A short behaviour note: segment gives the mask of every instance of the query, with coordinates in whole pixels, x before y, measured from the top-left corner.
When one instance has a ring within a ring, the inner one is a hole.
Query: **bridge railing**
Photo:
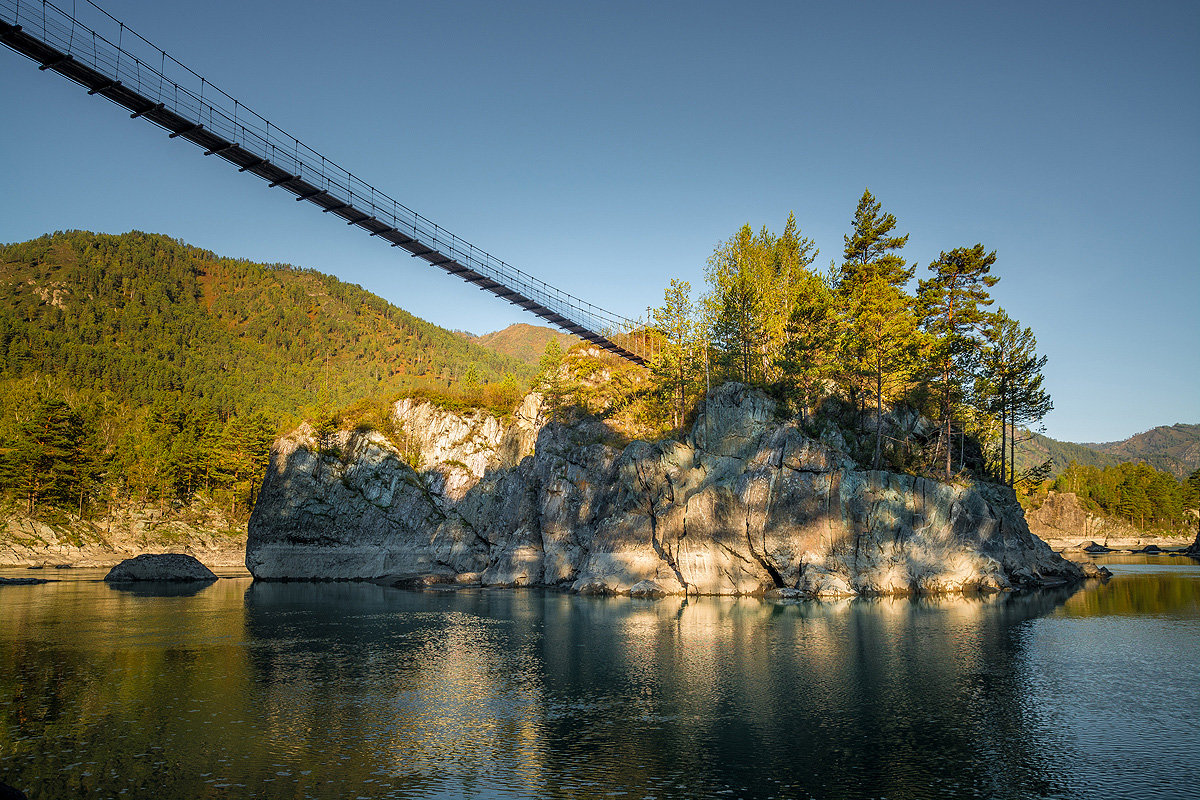
[[[604,309],[538,279],[466,241],[394,199],[278,127],[88,0],[74,0],[69,10],[48,0],[0,0],[0,20],[14,25],[62,53],[196,125],[285,170],[340,201],[412,237],[428,247],[513,290],[595,334],[605,337],[643,363],[651,354],[644,324]]]

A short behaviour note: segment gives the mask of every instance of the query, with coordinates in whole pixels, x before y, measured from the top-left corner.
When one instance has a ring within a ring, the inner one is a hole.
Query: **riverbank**
[[[87,521],[74,515],[32,516],[8,511],[0,520],[0,568],[108,568],[128,558],[151,552],[171,552],[192,555],[211,569],[243,568],[245,561],[246,529],[244,522],[233,521],[210,504],[199,503],[187,508],[161,509],[130,504],[114,508],[107,518]]]
[[[1073,492],[1050,492],[1041,502],[1026,511],[1025,516],[1030,532],[1042,539],[1056,552],[1080,551],[1093,544],[1102,546],[1114,551],[1141,551],[1148,547],[1156,547],[1162,550],[1183,550],[1191,546],[1196,538],[1196,530],[1185,531],[1141,530],[1120,519],[1097,514],[1084,508]]]

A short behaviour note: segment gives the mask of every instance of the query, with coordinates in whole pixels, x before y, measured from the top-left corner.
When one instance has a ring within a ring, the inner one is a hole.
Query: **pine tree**
[[[709,260],[706,275],[711,290],[704,300],[707,318],[712,320],[708,338],[718,354],[723,371],[730,379],[753,384],[762,373],[761,364],[767,340],[765,287],[770,273],[771,243],[764,241],[769,235],[765,230],[757,237],[747,223],[732,238],[718,247]]]
[[[976,404],[983,410],[998,418],[1000,430],[1000,457],[999,476],[1001,481],[1011,485],[1015,478],[1015,459],[1009,459],[1008,448],[1015,447],[1016,425],[1032,425],[1040,420],[1053,408],[1049,396],[1042,387],[1042,370],[1048,359],[1036,353],[1037,340],[1030,328],[1022,326],[1001,308],[994,314],[990,315],[983,329],[984,346],[981,353],[979,373],[974,392]]]
[[[879,470],[882,454],[882,431],[885,401],[890,401],[895,393],[904,388],[916,368],[919,345],[917,319],[913,311],[911,297],[881,277],[876,277],[861,286],[858,302],[854,310],[851,335],[857,341],[862,373],[869,376],[876,407],[875,442],[871,468]]]
[[[872,390],[883,378],[878,371],[880,360],[871,358],[867,341],[862,337],[867,333],[866,322],[859,317],[878,318],[882,312],[871,307],[873,298],[890,303],[897,302],[894,294],[883,290],[884,285],[900,293],[899,304],[906,305],[908,294],[902,289],[915,273],[899,254],[908,241],[908,235],[893,236],[897,221],[893,214],[881,212],[881,204],[865,189],[852,219],[852,232],[844,237],[844,252],[836,283],[836,290],[846,314],[847,335],[840,340],[843,347],[840,359],[844,369],[843,379],[857,410],[860,396],[878,393]]]
[[[825,381],[834,375],[842,321],[837,304],[829,284],[818,275],[808,273],[801,279],[788,320],[784,347],[778,361],[778,367],[787,392],[799,401],[802,416],[815,408],[825,392]]]
[[[32,515],[40,503],[73,506],[80,486],[85,487],[91,471],[90,460],[84,449],[85,437],[80,416],[60,397],[37,398],[17,422],[12,441],[3,449],[3,482],[25,501],[28,513]]]
[[[695,309],[691,296],[691,286],[689,282],[672,279],[664,294],[664,304],[653,311],[653,322],[662,338],[662,349],[656,353],[651,365],[652,374],[659,386],[665,389],[671,400],[673,427],[678,428],[682,423],[696,370]]]
[[[852,223],[852,233],[844,237],[844,253],[839,284],[840,292],[845,296],[853,296],[859,288],[874,279],[880,279],[892,286],[904,286],[913,276],[915,269],[908,267],[898,253],[907,243],[909,236],[891,236],[897,224],[895,215],[881,213],[881,204],[865,189],[856,209]]]
[[[962,401],[980,349],[980,331],[989,318],[983,309],[992,302],[986,290],[995,285],[999,278],[988,274],[996,259],[995,252],[986,253],[981,243],[971,248],[958,248],[941,254],[929,267],[935,277],[919,282],[918,299],[926,331],[932,338],[932,365],[935,377],[934,391],[940,396],[942,428],[942,448],[945,454],[945,473],[948,478],[951,473],[951,426],[956,404]]]

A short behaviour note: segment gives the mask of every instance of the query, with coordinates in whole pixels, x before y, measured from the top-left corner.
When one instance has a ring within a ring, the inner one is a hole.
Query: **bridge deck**
[[[645,337],[632,333],[638,324],[582,301],[516,269],[461,240],[363,182],[235,102],[231,112],[204,95],[205,89],[232,100],[202,80],[199,95],[164,75],[168,55],[161,50],[163,68],[158,70],[52,4],[25,0],[0,0],[0,42],[39,64],[40,70],[51,70],[130,111],[133,118],[142,118],[168,131],[171,138],[184,139],[231,164],[295,195],[296,201],[307,201],[327,213],[525,310],[566,331],[640,365],[646,365]],[[130,33],[122,23],[122,34]]]

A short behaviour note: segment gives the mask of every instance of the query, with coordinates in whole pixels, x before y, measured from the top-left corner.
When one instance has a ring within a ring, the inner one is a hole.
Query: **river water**
[[[1106,586],[985,599],[883,600],[776,604],[754,600],[586,598],[538,591],[411,592],[362,584],[254,584],[247,578],[225,578],[205,588],[116,589],[82,575],[45,585],[0,587],[0,779],[36,798],[104,797],[433,798],[1101,798],[1200,797],[1200,565],[1188,559],[1135,557],[1105,561],[1116,575]]]

